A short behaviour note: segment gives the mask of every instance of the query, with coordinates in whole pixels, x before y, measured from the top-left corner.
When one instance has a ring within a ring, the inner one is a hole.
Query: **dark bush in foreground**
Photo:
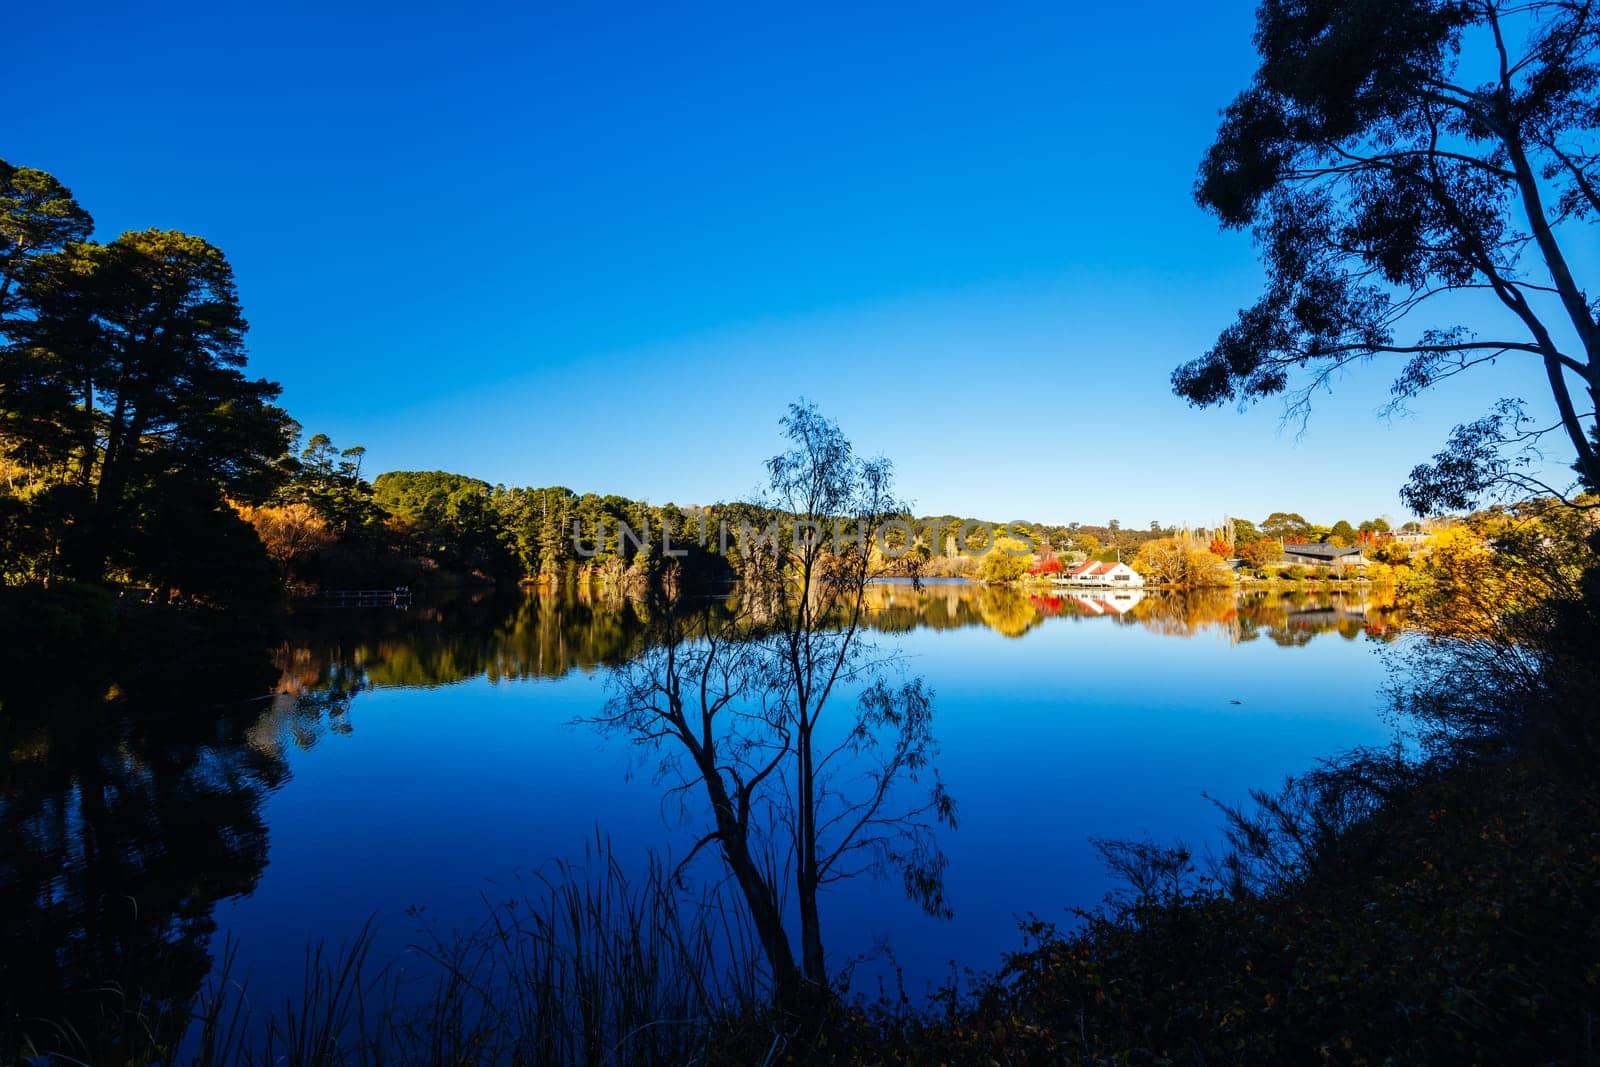
[[[115,599],[108,591],[98,586],[74,582],[58,582],[48,587],[39,585],[0,586],[0,646],[8,660],[21,664],[48,656],[62,648],[109,642],[116,631]]]

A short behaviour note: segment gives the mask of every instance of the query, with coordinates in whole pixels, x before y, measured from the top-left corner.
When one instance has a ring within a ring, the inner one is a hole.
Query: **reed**
[[[392,1064],[584,1064],[686,1064],[698,1061],[707,1036],[721,1020],[759,1016],[770,996],[758,949],[742,913],[716,886],[692,894],[677,884],[666,861],[653,856],[643,877],[630,877],[605,840],[595,840],[581,864],[556,864],[520,884],[513,900],[486,904],[482,923],[460,935],[436,935],[411,946],[403,961],[376,958],[376,929],[370,921],[348,942],[308,944],[300,990],[281,1004],[257,1003],[238,973],[237,945],[224,944],[214,971],[191,1001],[187,1025],[158,1025],[139,1011],[123,1010],[116,1033],[70,1021],[36,1023],[8,1036],[19,1060],[46,1063],[172,1064],[176,1067],[382,1067]]]

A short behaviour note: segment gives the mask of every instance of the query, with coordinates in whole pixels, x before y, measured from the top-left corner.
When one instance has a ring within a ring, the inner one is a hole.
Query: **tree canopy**
[[[1260,532],[1267,536],[1281,541],[1287,538],[1303,537],[1311,527],[1305,518],[1297,513],[1273,512],[1260,525]]]
[[[1465,508],[1495,491],[1544,490],[1530,445],[1551,430],[1565,435],[1583,483],[1600,487],[1594,400],[1600,381],[1600,324],[1568,248],[1587,240],[1600,207],[1600,150],[1596,150],[1599,14],[1591,4],[1556,0],[1398,0],[1388,3],[1350,3],[1343,0],[1267,0],[1259,9],[1256,42],[1261,62],[1250,84],[1230,105],[1201,168],[1195,196],[1225,226],[1253,231],[1267,268],[1267,287],[1206,354],[1173,372],[1174,391],[1199,406],[1288,394],[1290,414],[1305,416],[1313,395],[1346,368],[1373,358],[1397,359],[1392,391],[1398,405],[1447,378],[1503,357],[1538,361],[1560,417],[1556,427],[1537,426],[1512,399],[1458,432],[1438,458],[1415,469],[1402,496],[1418,512]],[[1464,326],[1469,308],[1494,319],[1482,332]]]
[[[76,201],[69,190],[48,173],[31,168],[15,166],[0,158],[0,332],[21,310],[20,286],[28,276],[31,265],[41,257],[88,238],[93,228],[92,218]]]
[[[5,292],[0,353],[0,409],[5,412],[2,444],[8,460],[25,465],[33,490],[24,519],[50,528],[40,541],[54,546],[67,573],[97,581],[113,566],[145,581],[172,569],[140,556],[141,547],[172,544],[139,536],[147,528],[220,531],[229,520],[217,510],[223,498],[252,502],[266,499],[282,477],[281,459],[296,428],[277,404],[278,385],[245,375],[244,335],[247,329],[228,262],[221,251],[201,238],[166,230],[130,231],[103,245],[89,239],[89,218],[48,174],[0,165],[0,236],[0,291]]]

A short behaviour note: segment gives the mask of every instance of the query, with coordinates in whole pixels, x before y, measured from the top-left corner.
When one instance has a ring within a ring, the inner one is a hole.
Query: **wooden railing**
[[[323,590],[308,599],[311,603],[334,607],[384,607],[409,608],[413,596],[409,587],[397,587],[392,589],[332,590]]]

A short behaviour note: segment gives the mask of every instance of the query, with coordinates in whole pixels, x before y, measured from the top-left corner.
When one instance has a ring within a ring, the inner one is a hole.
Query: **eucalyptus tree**
[[[776,1001],[787,1009],[813,1002],[829,988],[820,901],[829,885],[868,872],[898,872],[907,895],[932,914],[948,915],[937,827],[955,825],[955,805],[934,770],[933,695],[920,678],[897,679],[895,658],[863,640],[869,581],[885,566],[882,529],[907,513],[892,493],[892,469],[886,460],[860,458],[840,430],[808,403],[798,403],[781,422],[791,447],[768,462],[766,496],[744,513],[775,517],[763,537],[741,537],[741,584],[731,597],[709,599],[685,590],[660,594],[653,650],[619,671],[599,726],[623,732],[660,753],[672,796],[706,803],[710,820],[683,865],[703,849],[714,848],[742,893],[772,972]],[[800,951],[796,953],[785,919],[790,900],[799,923]]]
[[[1279,540],[1295,537],[1302,537],[1310,530],[1310,524],[1298,513],[1273,512],[1260,524],[1260,532],[1268,537]]]
[[[1393,400],[1400,405],[1444,380],[1503,358],[1533,361],[1542,371],[1559,419],[1550,426],[1535,425],[1518,401],[1503,399],[1489,414],[1458,429],[1434,463],[1417,467],[1401,496],[1417,511],[1464,507],[1499,490],[1563,491],[1544,484],[1528,450],[1549,432],[1559,433],[1571,449],[1580,483],[1600,488],[1595,399],[1600,387],[1600,326],[1596,302],[1580,281],[1574,248],[1592,244],[1600,200],[1600,67],[1596,63],[1600,11],[1584,0],[1403,0],[1359,4],[1348,0],[1265,0],[1255,30],[1260,64],[1250,84],[1225,110],[1221,128],[1201,167],[1195,195],[1226,227],[1253,231],[1268,271],[1265,290],[1202,356],[1173,372],[1175,392],[1198,405],[1287,394],[1289,416],[1303,418],[1315,393],[1357,362],[1394,359]]]

